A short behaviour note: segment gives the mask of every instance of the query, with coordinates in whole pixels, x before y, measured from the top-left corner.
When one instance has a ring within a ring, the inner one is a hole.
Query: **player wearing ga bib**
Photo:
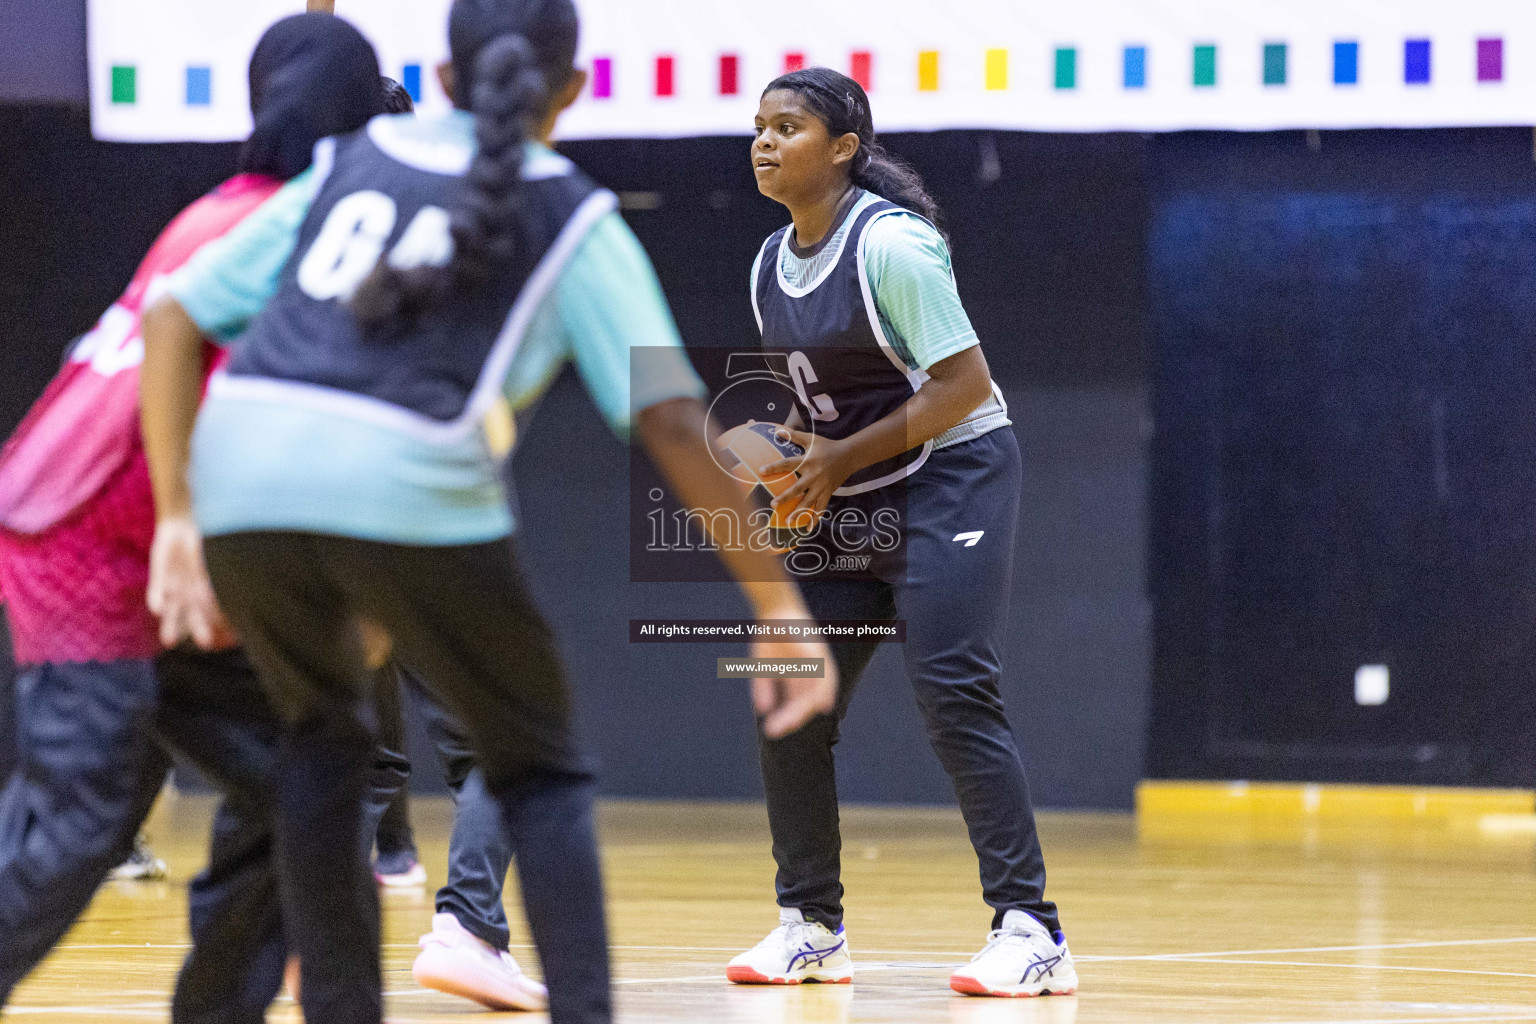
[[[260,529],[295,529],[399,543],[440,544],[480,543],[509,535],[513,526],[497,453],[486,431],[487,417],[533,404],[564,361],[572,361],[611,429],[626,436],[632,409],[704,391],[685,356],[650,263],[618,213],[613,193],[598,189],[567,160],[530,142],[523,171],[531,234],[508,273],[488,288],[423,318],[407,336],[380,341],[364,339],[344,301],[383,251],[414,259],[446,251],[446,205],[473,152],[473,118],[458,110],[439,119],[376,118],[363,133],[321,144],[314,169],[285,188],[255,219],[202,253],[170,282],[170,291],[205,332],[238,341],[227,369],[212,378],[194,438],[192,474],[199,525],[210,536]],[[652,373],[630,380],[630,347],[649,347]]]
[[[934,205],[915,173],[888,156],[875,139],[867,97],[856,81],[826,68],[812,68],[777,78],[761,96],[752,156],[760,191],[788,207],[794,222],[765,243],[753,271],[753,298],[765,349],[786,354],[800,422],[780,431],[804,453],[757,468],[765,482],[794,472],[795,482],[775,488],[775,514],[799,508],[826,515],[786,561],[807,568],[806,601],[818,620],[905,620],[905,668],[934,751],[953,783],[979,864],[983,899],[991,909],[990,935],[980,955],[951,975],[951,989],[980,996],[1073,992],[1077,982],[1054,903],[1046,899],[1044,863],[1022,764],[999,691],[1020,496],[1021,460],[1005,407],[956,292],[946,242],[933,223]],[[834,747],[856,683],[876,648],[872,643],[833,643],[841,684],[837,710],[790,737],[762,739],[760,753],[777,876],[780,927],[727,966],[727,977],[738,984],[851,981],[854,970],[843,919]],[[823,545],[840,557],[851,536],[869,559],[869,570],[854,578],[829,578],[806,552]],[[869,548],[859,528],[874,515],[898,515],[899,546]]]
[[[594,774],[573,732],[567,687],[549,629],[528,596],[509,540],[513,525],[502,483],[505,412],[534,400],[568,358],[614,430],[634,428],[681,499],[693,507],[728,508],[744,521],[753,509],[710,456],[703,386],[687,360],[649,261],[616,212],[617,202],[546,146],[556,117],[580,95],[585,76],[574,67],[578,18],[571,0],[454,0],[449,17],[454,112],[434,119],[375,118],[364,130],[317,147],[315,169],[179,272],[147,318],[145,432],[167,565],[168,603],[194,619],[209,608],[198,559],[288,723],[280,757],[284,904],[298,909],[288,929],[302,963],[305,1016],[377,1024],[382,1010],[376,895],[364,862],[337,855],[356,848],[370,737],[358,714],[363,667],[357,620],[376,623],[467,730],[517,864],[528,922],[544,968],[551,1024],[607,1024],[612,1018],[601,875],[593,823]],[[809,614],[778,561],[764,551],[722,553],[761,620]],[[832,673],[754,691],[768,735],[781,735],[834,705]],[[191,347],[199,331],[239,339],[189,431]],[[831,658],[820,641],[757,644],[760,654]],[[631,350],[650,349],[631,380]]]
[[[575,998],[586,1010],[571,1019],[601,1020],[607,991],[600,890],[590,828],[591,767],[570,731],[564,681],[547,627],[526,595],[507,540],[513,526],[491,422],[500,411],[532,402],[564,359],[571,358],[615,430],[627,430],[631,404],[628,349],[632,343],[676,350],[675,374],[640,399],[641,406],[703,392],[686,361],[647,260],[616,213],[617,200],[541,144],[524,145],[520,184],[523,231],[513,257],[481,287],[463,291],[391,332],[365,332],[347,301],[383,257],[411,266],[444,262],[453,253],[448,212],[475,154],[473,117],[457,110],[439,119],[376,118],[365,131],[320,144],[313,171],[172,279],[169,292],[203,331],[234,339],[232,359],[211,381],[193,438],[190,480],[218,600],[252,650],[281,711],[294,723],[313,718],[344,695],[329,673],[350,615],[360,613],[383,624],[402,660],[420,671],[470,736],[524,874],[524,895],[541,949],[570,942],[597,950],[547,972],[553,1009]],[[312,894],[302,995],[325,1000],[377,1000],[377,941],[341,941],[367,935],[349,921],[371,901],[371,879],[325,871],[321,852],[349,846],[350,812],[293,825],[316,856],[299,860],[294,882]],[[366,739],[344,715],[325,731],[293,742],[294,781],[321,807],[332,789],[358,778]],[[323,954],[336,969],[329,985],[306,966]],[[528,838],[537,828],[556,864],[528,851]],[[536,908],[563,899],[560,922]],[[524,797],[544,808],[539,817],[524,814]]]

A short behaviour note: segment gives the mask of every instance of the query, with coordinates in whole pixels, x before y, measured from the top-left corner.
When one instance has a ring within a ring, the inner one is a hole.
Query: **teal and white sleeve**
[[[202,246],[169,280],[169,290],[204,334],[226,343],[239,335],[263,308],[278,288],[280,275],[294,249],[298,233],[317,192],[321,180],[309,169],[297,176],[224,235]]]
[[[555,295],[560,325],[569,352],[590,395],[614,432],[627,437],[633,413],[677,397],[702,397],[707,390],[689,361],[654,270],[642,246],[617,212],[602,217],[582,242],[562,276]]]
[[[946,358],[980,343],[957,293],[947,244],[935,228],[917,217],[893,213],[875,220],[868,228],[865,253],[867,277],[883,320],[900,336],[891,343],[905,348],[917,366],[924,370]]]

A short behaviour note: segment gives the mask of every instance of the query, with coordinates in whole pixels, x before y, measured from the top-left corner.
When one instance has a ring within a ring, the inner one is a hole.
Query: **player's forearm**
[[[190,440],[201,398],[203,371],[203,343],[201,331],[175,299],[166,295],[153,304],[142,316],[141,327],[145,350],[140,383],[141,425],[156,506],[157,520],[186,516],[191,514],[191,497],[187,474],[190,458]]]
[[[756,511],[738,484],[718,467],[707,448],[716,432],[702,403],[695,399],[674,399],[643,409],[637,417],[637,432],[652,459],[671,484],[684,506],[713,512],[723,510],[744,527]],[[739,583],[759,618],[806,618],[803,600],[774,553],[728,543],[729,538],[716,538],[721,559]],[[713,514],[705,517],[713,529]]]
[[[991,395],[991,387],[978,399],[976,389],[954,381],[927,381],[899,408],[847,438],[848,461],[856,471],[925,444],[961,422]]]
[[[990,377],[984,370],[979,377],[973,373],[930,378],[900,408],[844,440],[849,462],[854,471],[896,456],[921,445],[959,424],[991,395]]]

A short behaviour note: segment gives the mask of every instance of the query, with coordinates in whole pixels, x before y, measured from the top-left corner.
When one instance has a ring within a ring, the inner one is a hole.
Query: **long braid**
[[[478,54],[471,106],[475,114],[478,151],[466,175],[466,189],[450,214],[456,255],[449,267],[455,287],[475,286],[491,278],[495,270],[511,261],[518,245],[523,198],[521,184],[526,142],[533,134],[548,105],[548,88],[527,39],[510,33],[493,40]]]
[[[527,39],[517,34],[502,34],[486,45],[476,58],[470,106],[475,115],[477,151],[449,213],[455,255],[445,266],[396,267],[384,256],[351,300],[354,315],[365,330],[376,331],[408,324],[458,290],[468,290],[486,282],[515,256],[520,235],[521,179],[525,146],[548,103],[548,91]]]
[[[458,104],[474,114],[477,151],[448,209],[453,256],[444,266],[397,267],[384,255],[351,299],[352,311],[366,334],[392,334],[453,296],[482,286],[512,262],[523,240],[524,194],[522,176],[526,145],[548,112],[555,94],[569,81],[576,44],[577,19],[572,0],[455,0],[449,19]]]

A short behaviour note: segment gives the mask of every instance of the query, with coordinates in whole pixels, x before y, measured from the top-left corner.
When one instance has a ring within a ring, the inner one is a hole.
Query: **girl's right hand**
[[[150,571],[147,602],[149,608],[160,620],[160,638],[163,645],[170,649],[189,637],[200,649],[213,650],[234,646],[235,637],[216,600],[204,561],[201,534],[190,516],[161,519],[157,524],[150,552]]]
[[[822,640],[808,641],[757,641],[751,645],[751,658],[758,659],[822,660],[825,672],[821,677],[791,678],[758,677],[752,680],[753,707],[761,718],[763,734],[770,739],[780,739],[800,729],[818,715],[831,713],[836,705],[838,690],[837,666],[827,645]]]

